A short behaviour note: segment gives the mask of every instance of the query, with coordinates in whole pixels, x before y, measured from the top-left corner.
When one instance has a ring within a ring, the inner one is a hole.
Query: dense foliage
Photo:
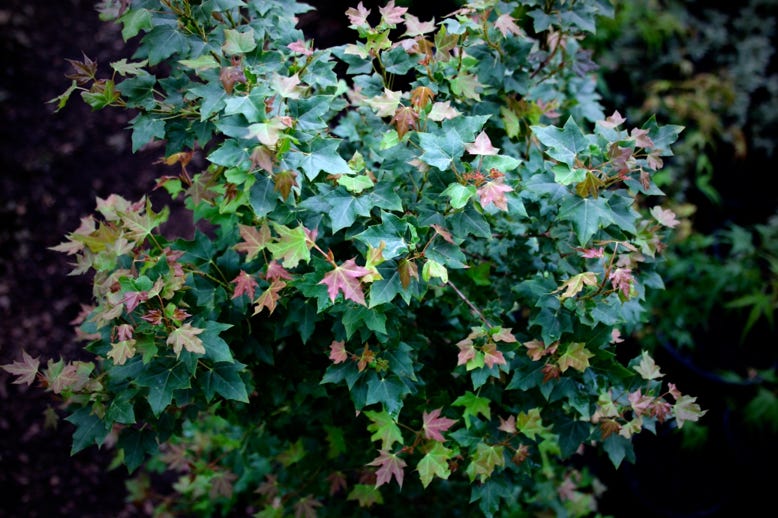
[[[640,431],[682,425],[703,415],[695,399],[662,382],[663,374],[647,352],[624,359],[617,345],[647,317],[646,291],[663,287],[655,270],[676,215],[659,205],[662,194],[652,179],[682,128],[653,120],[634,128],[617,112],[604,115],[591,73],[595,66],[580,42],[611,9],[607,2],[474,1],[439,21],[422,21],[392,1],[376,10],[358,4],[345,13],[358,39],[352,44],[320,50],[295,25],[308,6],[292,2],[227,0],[106,1],[101,4],[103,18],[121,23],[124,40],[138,40],[136,55],[102,68],[88,57],[72,62],[71,87],[54,101],[61,110],[75,92],[93,108],[117,107],[138,112],[131,124],[133,151],[159,140],[171,172],[155,185],[187,208],[196,228],[192,236],[166,233],[169,208],[113,195],[97,201],[97,209],[55,249],[74,257],[73,274],[93,274],[93,300],[77,324],[94,361],[41,360],[27,355],[4,368],[25,384],[37,380],[65,403],[75,428],[73,452],[108,443],[135,476],[130,497],[154,505],[157,513],[355,516],[398,505],[426,512],[463,513],[473,503],[486,515],[551,510],[562,516],[595,513],[599,485],[576,460],[590,447],[600,447],[615,465],[634,460],[631,438]],[[164,495],[149,474],[178,473]]]

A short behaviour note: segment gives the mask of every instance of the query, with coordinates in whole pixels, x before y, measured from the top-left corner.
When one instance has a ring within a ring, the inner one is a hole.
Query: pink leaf
[[[27,385],[31,385],[35,379],[38,372],[39,363],[40,363],[38,358],[32,358],[29,354],[22,350],[22,362],[16,361],[10,364],[0,365],[0,368],[13,375],[17,376],[17,379],[12,382],[15,384],[19,384],[26,383]]]
[[[381,13],[383,21],[388,24],[393,25],[397,25],[403,21],[403,14],[407,12],[407,8],[395,6],[394,0],[391,0],[386,6],[378,8],[380,13]]]
[[[367,465],[380,467],[376,472],[376,488],[391,481],[391,478],[394,477],[401,488],[404,477],[403,469],[407,464],[395,454],[392,454],[385,450],[380,450],[378,457]]]
[[[287,45],[287,47],[294,52],[307,56],[311,56],[313,54],[313,50],[308,47],[306,43],[303,39],[300,39]]]
[[[457,365],[466,365],[468,361],[474,358],[476,353],[475,347],[473,345],[472,341],[467,339],[460,341],[457,345],[460,350],[458,357]]]
[[[426,438],[443,442],[446,441],[441,432],[447,431],[457,421],[444,417],[440,417],[441,408],[438,408],[428,413],[423,411],[423,427]]]
[[[497,155],[499,151],[499,148],[495,148],[492,144],[487,134],[483,130],[475,139],[474,143],[465,145],[465,148],[468,153],[475,155]]]
[[[285,280],[291,280],[292,278],[291,274],[279,263],[274,260],[267,264],[267,270],[265,274],[265,279],[269,281],[284,279]]]
[[[362,26],[367,24],[367,18],[370,14],[370,10],[365,8],[360,1],[356,8],[350,8],[345,12],[348,18],[351,26],[356,27]]]
[[[333,341],[330,345],[331,351],[329,357],[335,364],[342,363],[348,359],[348,354],[345,348],[345,343],[341,341]]]
[[[659,206],[654,206],[650,211],[651,215],[661,224],[672,229],[681,223],[677,220],[676,215],[672,210],[667,209],[663,209]]]
[[[487,182],[477,190],[480,201],[482,207],[486,207],[491,203],[500,210],[507,211],[507,200],[505,193],[513,191],[513,188],[504,184],[502,178],[500,178]]]
[[[514,19],[508,14],[501,14],[494,23],[494,27],[498,29],[502,33],[503,37],[507,37],[508,34],[519,35],[521,31],[520,27],[516,24]]]
[[[481,349],[484,354],[484,362],[490,369],[495,365],[503,365],[507,363],[503,353],[498,350],[495,343],[489,342]]]
[[[366,305],[363,291],[359,279],[364,276],[373,273],[368,269],[357,265],[354,259],[352,258],[325,274],[323,280],[318,284],[325,284],[328,289],[328,293],[331,301],[335,300],[339,291],[343,293],[345,299],[350,300],[362,305]]]

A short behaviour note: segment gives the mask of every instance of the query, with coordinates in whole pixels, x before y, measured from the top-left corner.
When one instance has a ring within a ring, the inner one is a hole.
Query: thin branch
[[[480,319],[485,325],[489,328],[493,327],[481,310],[476,307],[461,290],[456,287],[449,279],[446,284],[452,288],[455,292],[468,306]]]

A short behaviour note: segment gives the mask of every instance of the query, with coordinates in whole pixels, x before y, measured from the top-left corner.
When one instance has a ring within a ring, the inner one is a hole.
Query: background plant
[[[96,362],[53,360],[38,374],[39,360],[28,356],[4,368],[28,383],[36,378],[66,401],[75,427],[74,451],[115,439],[119,462],[145,470],[132,485],[133,497],[157,499],[158,509],[211,514],[244,508],[263,516],[322,513],[342,515],[347,508],[415,501],[422,489],[438,492],[431,506],[477,503],[485,514],[497,513],[503,500],[578,515],[593,512],[596,483],[571,460],[582,445],[601,442],[614,464],[633,459],[630,436],[669,420],[679,426],[702,413],[692,398],[659,383],[660,371],[646,353],[625,366],[615,352],[619,329],[628,332],[644,318],[646,288],[662,286],[653,270],[664,230],[677,224],[671,211],[638,203],[645,196],[658,196],[651,176],[681,128],[654,122],[627,130],[619,113],[604,117],[595,92],[591,61],[578,40],[609,7],[596,2],[563,6],[481,2],[466,7],[438,23],[420,21],[392,2],[371,13],[359,4],[346,13],[359,37],[357,43],[323,51],[304,41],[292,15],[306,9],[281,2],[104,2],[104,17],[119,19],[126,40],[142,35],[134,59],[114,62],[106,76],[91,59],[73,60],[72,86],[55,101],[61,109],[76,91],[94,109],[114,106],[138,111],[132,125],[135,151],[154,139],[165,140],[165,161],[175,172],[157,183],[190,210],[197,228],[192,237],[165,234],[168,209],[115,196],[104,199],[58,249],[75,257],[74,273],[94,274],[94,303],[78,328]],[[173,497],[151,494],[143,473],[180,470]],[[398,491],[413,468],[420,478]],[[335,63],[344,63],[345,79],[336,74]]]

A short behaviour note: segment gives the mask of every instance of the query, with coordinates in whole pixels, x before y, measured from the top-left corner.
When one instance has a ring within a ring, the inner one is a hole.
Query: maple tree
[[[97,216],[87,216],[56,250],[74,257],[74,274],[92,273],[94,302],[78,326],[95,361],[49,361],[44,371],[32,357],[2,367],[24,384],[36,381],[64,399],[75,430],[73,451],[113,443],[118,457],[138,478],[155,469],[180,473],[167,498],[145,493],[162,511],[203,514],[251,511],[256,516],[354,515],[355,509],[400,503],[424,489],[439,506],[476,506],[487,516],[517,508],[584,515],[596,511],[596,490],[571,462],[581,450],[600,445],[615,466],[635,459],[630,438],[638,432],[698,419],[705,411],[672,384],[664,391],[661,374],[647,353],[625,362],[615,354],[621,332],[630,333],[647,315],[645,291],[662,287],[654,270],[675,220],[670,210],[646,204],[662,195],[651,178],[682,128],[650,121],[633,129],[619,113],[603,114],[581,37],[612,11],[607,2],[472,2],[440,20],[421,21],[391,1],[374,12],[360,3],[346,12],[357,43],[319,50],[295,25],[307,6],[292,1],[108,1],[102,4],[103,17],[121,24],[123,38],[139,42],[133,61],[112,62],[110,78],[91,59],[75,62],[71,87],[54,101],[61,110],[75,92],[92,108],[130,108],[133,151],[153,141],[164,141],[164,163],[178,171],[156,184],[187,207],[197,228],[192,238],[167,236],[159,229],[171,212],[115,195],[97,202]]]

